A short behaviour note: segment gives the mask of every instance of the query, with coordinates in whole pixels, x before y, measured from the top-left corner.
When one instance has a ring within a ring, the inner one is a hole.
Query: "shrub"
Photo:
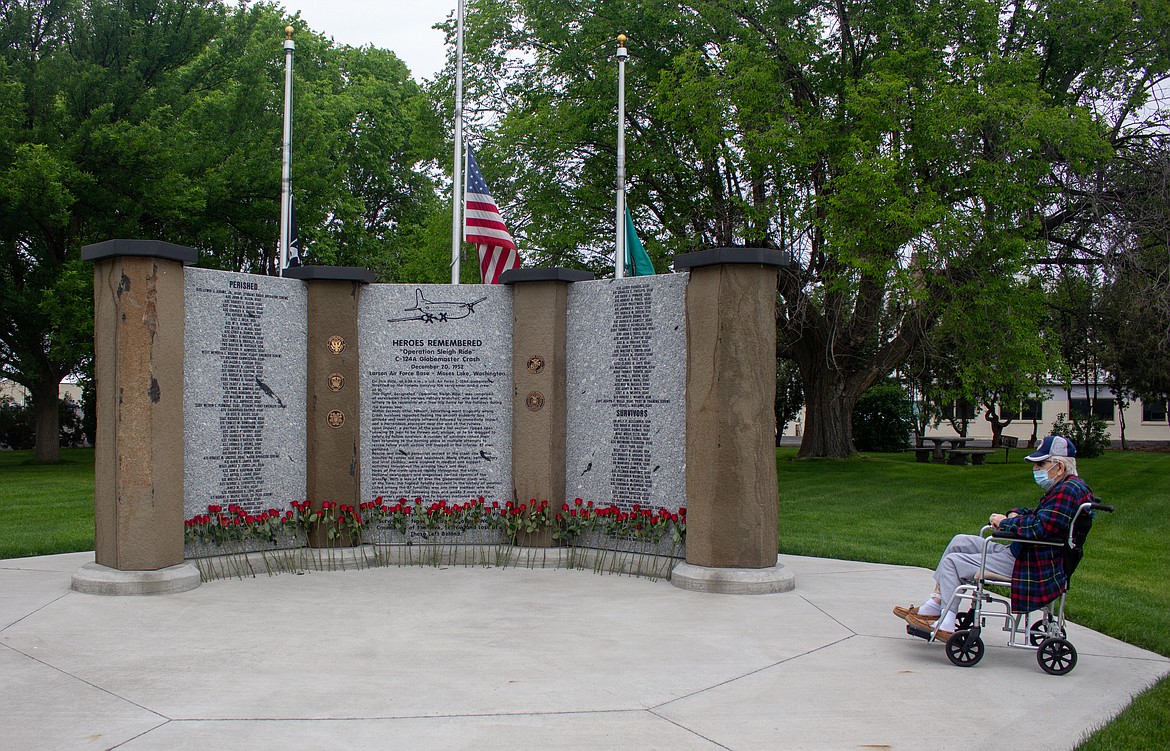
[[[901,451],[909,447],[909,437],[913,427],[912,404],[904,389],[897,384],[888,382],[876,385],[865,392],[859,399],[853,411],[852,420],[854,442],[858,451],[883,452]]]
[[[0,397],[0,448],[4,448],[16,450],[28,450],[34,447],[35,437],[32,410],[25,405],[18,403],[10,397]]]
[[[35,448],[35,420],[33,407],[29,403],[21,404],[9,397],[0,397],[0,448],[19,450],[27,450]],[[67,396],[59,401],[60,439],[61,447],[76,447],[85,445],[87,439],[82,426],[83,418],[80,405]]]
[[[1094,458],[1102,455],[1110,445],[1110,438],[1107,432],[1104,420],[1098,416],[1091,414],[1087,416],[1072,415],[1071,422],[1067,419],[1065,413],[1059,413],[1052,426],[1052,434],[1066,436],[1072,440],[1076,448],[1077,458]]]

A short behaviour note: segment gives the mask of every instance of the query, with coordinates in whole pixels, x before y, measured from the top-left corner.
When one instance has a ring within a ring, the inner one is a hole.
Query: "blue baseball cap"
[[[1061,457],[1076,458],[1076,448],[1072,441],[1063,436],[1052,435],[1044,438],[1040,446],[1031,454],[1024,458],[1029,462],[1039,462],[1054,457]]]

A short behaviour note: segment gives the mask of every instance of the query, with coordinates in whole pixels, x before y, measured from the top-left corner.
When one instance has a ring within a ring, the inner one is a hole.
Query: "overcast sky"
[[[369,44],[392,51],[405,62],[415,79],[432,78],[441,69],[445,59],[444,35],[430,27],[444,20],[456,8],[456,0],[283,0],[282,4],[291,13],[299,10],[302,18],[311,29],[334,39],[335,43],[356,46]]]

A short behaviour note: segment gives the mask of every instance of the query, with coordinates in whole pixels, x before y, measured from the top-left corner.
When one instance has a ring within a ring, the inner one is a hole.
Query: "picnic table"
[[[946,455],[943,446],[944,443],[950,443],[950,450],[960,450],[973,438],[941,436],[923,436],[923,440],[932,442],[934,446],[933,450],[929,449],[918,449],[918,461],[926,461],[929,459],[940,463],[946,461]],[[932,451],[930,455],[926,455],[926,451]]]
[[[968,448],[967,445],[980,439],[945,436],[923,436],[921,441],[930,442],[933,446],[920,446],[915,448],[917,462],[927,463],[932,461],[955,465],[984,464],[987,456],[995,452],[992,448]],[[1000,447],[1005,449],[1005,463],[1008,459],[1010,449],[1018,447],[1019,439],[1013,436],[1002,435]]]

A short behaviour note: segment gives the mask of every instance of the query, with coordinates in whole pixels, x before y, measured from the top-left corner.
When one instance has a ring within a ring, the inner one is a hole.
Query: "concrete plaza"
[[[1071,624],[1068,635],[1081,657],[1075,670],[1060,678],[1042,673],[1031,651],[1007,648],[1005,635],[993,626],[983,633],[988,649],[981,663],[967,670],[950,665],[941,646],[910,637],[889,608],[914,601],[932,585],[924,569],[786,556],[780,561],[797,576],[794,592],[737,597],[683,591],[666,582],[567,570],[397,567],[214,581],[186,593],[148,597],[103,597],[70,591],[70,576],[94,554],[81,553],[0,561],[0,702],[5,720],[0,749],[160,749],[671,749],[967,749],[977,747],[1071,749],[1085,733],[1119,713],[1135,694],[1170,672],[1168,659]]]

